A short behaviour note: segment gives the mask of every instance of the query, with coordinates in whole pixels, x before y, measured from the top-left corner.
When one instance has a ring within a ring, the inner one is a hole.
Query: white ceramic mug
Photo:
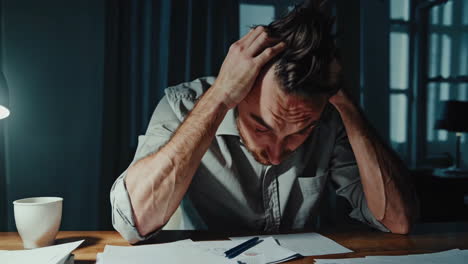
[[[22,240],[24,248],[28,249],[40,247],[49,246],[53,244],[61,223],[63,198],[57,197],[36,197],[32,198],[27,198],[14,201],[14,214],[16,226]]]

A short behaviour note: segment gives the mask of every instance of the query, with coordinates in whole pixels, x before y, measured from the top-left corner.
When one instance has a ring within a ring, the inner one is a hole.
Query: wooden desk
[[[416,253],[423,253],[434,252],[456,248],[464,249],[468,249],[468,222],[453,223],[423,224],[417,226],[411,234],[406,236],[402,235],[389,234],[371,230],[363,231],[333,232],[319,232],[344,246],[354,251],[353,253],[339,254],[316,257],[319,258],[337,258],[360,257],[372,255],[398,255]],[[78,249],[74,251],[76,264],[95,263],[96,254],[103,251],[105,245],[107,244],[128,246],[129,245],[117,232],[111,231],[63,231],[58,234],[57,242],[59,243],[75,241],[81,239],[86,239],[86,242]],[[227,237],[226,235],[197,231],[163,231],[155,242],[166,242],[190,237],[194,240],[219,239],[223,239]],[[0,233],[0,250],[9,250],[22,249],[22,243],[17,233],[11,232]],[[313,263],[314,256],[301,259],[289,262],[290,263],[300,264]]]

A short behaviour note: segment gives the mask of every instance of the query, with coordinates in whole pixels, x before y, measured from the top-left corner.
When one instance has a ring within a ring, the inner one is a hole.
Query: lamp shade
[[[448,101],[443,101],[442,109],[441,113],[440,118],[436,121],[435,126],[436,129],[440,129],[447,130],[453,132],[468,132],[468,121],[467,117],[468,113],[468,101],[460,101],[450,100]]]
[[[6,80],[4,75],[2,71],[0,69],[0,119],[4,119],[10,115],[9,104],[9,92]]]

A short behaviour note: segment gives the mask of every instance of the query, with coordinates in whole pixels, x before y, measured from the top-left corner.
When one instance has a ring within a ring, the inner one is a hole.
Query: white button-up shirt
[[[328,104],[321,116],[319,123],[305,142],[282,163],[275,166],[266,166],[257,162],[242,143],[235,121],[235,108],[229,111],[220,125],[208,150],[203,157],[190,185],[179,208],[182,214],[178,229],[202,229],[231,231],[235,230],[252,231],[273,231],[316,227],[320,203],[324,195],[327,184],[331,184],[338,195],[347,199],[352,207],[351,217],[383,231],[388,231],[373,215],[369,210],[363,190],[356,161],[349,143],[344,126],[338,113],[332,105]],[[206,77],[190,82],[167,88],[165,92],[166,96],[162,99],[155,110],[145,135],[139,137],[138,146],[133,163],[155,152],[166,143],[194,106],[196,101],[214,82],[214,77]],[[124,183],[125,171],[116,180],[111,190],[112,218],[114,227],[125,238],[132,243],[147,239],[139,234],[136,228],[130,199]]]

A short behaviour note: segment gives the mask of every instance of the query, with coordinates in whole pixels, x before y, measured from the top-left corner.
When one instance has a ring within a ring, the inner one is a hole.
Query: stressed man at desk
[[[408,232],[414,217],[415,197],[408,185],[408,171],[397,156],[385,146],[372,131],[359,109],[341,89],[341,71],[331,30],[333,20],[313,6],[297,8],[284,17],[264,27],[258,26],[232,45],[216,78],[202,78],[165,89],[165,95],[156,108],[145,135],[140,137],[134,160],[129,167],[116,181],[111,191],[113,226],[131,243],[147,239],[164,227],[179,208],[181,216],[177,228],[188,229],[263,231],[271,232],[312,227],[327,184],[332,184],[338,195],[347,199],[352,207],[351,217],[383,231],[404,234]]]

